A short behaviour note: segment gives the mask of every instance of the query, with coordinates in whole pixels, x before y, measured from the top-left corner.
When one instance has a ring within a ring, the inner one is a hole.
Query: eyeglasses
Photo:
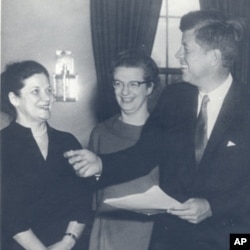
[[[112,81],[112,84],[115,89],[119,90],[123,89],[125,85],[129,88],[128,89],[133,91],[134,90],[138,90],[141,84],[145,84],[148,82],[146,81],[131,81],[126,84],[123,82],[117,80],[113,80],[115,81]]]

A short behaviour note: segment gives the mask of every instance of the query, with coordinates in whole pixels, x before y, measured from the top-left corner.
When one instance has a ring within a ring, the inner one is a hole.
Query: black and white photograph
[[[214,250],[237,250],[250,249],[250,36],[250,0],[24,0],[0,0],[1,23],[0,160],[0,250]]]

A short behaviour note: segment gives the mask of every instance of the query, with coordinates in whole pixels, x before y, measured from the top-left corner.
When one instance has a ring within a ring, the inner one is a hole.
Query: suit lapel
[[[236,105],[238,98],[238,91],[237,84],[233,83],[228,92],[225,98],[219,114],[216,122],[213,129],[212,133],[208,142],[207,147],[204,153],[202,161],[206,160],[209,155],[210,152],[213,151],[218,142],[220,141],[229,126],[235,115],[236,109]]]

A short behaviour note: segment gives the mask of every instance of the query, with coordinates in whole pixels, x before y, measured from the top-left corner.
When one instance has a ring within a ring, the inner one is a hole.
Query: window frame
[[[163,3],[164,0],[162,2],[165,6],[165,15],[162,15],[162,10],[159,16],[159,20],[164,17],[166,21],[166,53],[165,57],[166,55],[165,61],[166,59],[166,67],[159,67],[159,75],[165,77],[165,84],[167,85],[172,83],[174,83],[170,80],[174,78],[180,79],[182,74],[182,70],[180,65],[180,67],[168,67],[169,63],[169,58],[168,54],[169,48],[169,44],[168,40],[169,36],[169,19],[172,18],[178,18],[180,21],[181,17],[182,16],[177,15],[169,14],[169,11],[168,0],[165,0],[165,3]]]

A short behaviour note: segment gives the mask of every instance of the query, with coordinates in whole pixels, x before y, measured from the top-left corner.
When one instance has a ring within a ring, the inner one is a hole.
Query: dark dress
[[[15,241],[12,237],[17,233],[31,229],[44,244],[48,246],[62,239],[68,224],[71,221],[76,221],[87,224],[91,216],[92,190],[91,185],[88,180],[76,176],[72,168],[63,156],[63,152],[73,149],[79,149],[81,146],[74,136],[68,133],[59,131],[48,126],[48,136],[49,140],[48,155],[45,161],[32,135],[31,129],[23,127],[14,122],[1,131],[1,147],[2,197],[1,204],[2,208],[1,243],[1,249],[8,250],[22,249]]]

